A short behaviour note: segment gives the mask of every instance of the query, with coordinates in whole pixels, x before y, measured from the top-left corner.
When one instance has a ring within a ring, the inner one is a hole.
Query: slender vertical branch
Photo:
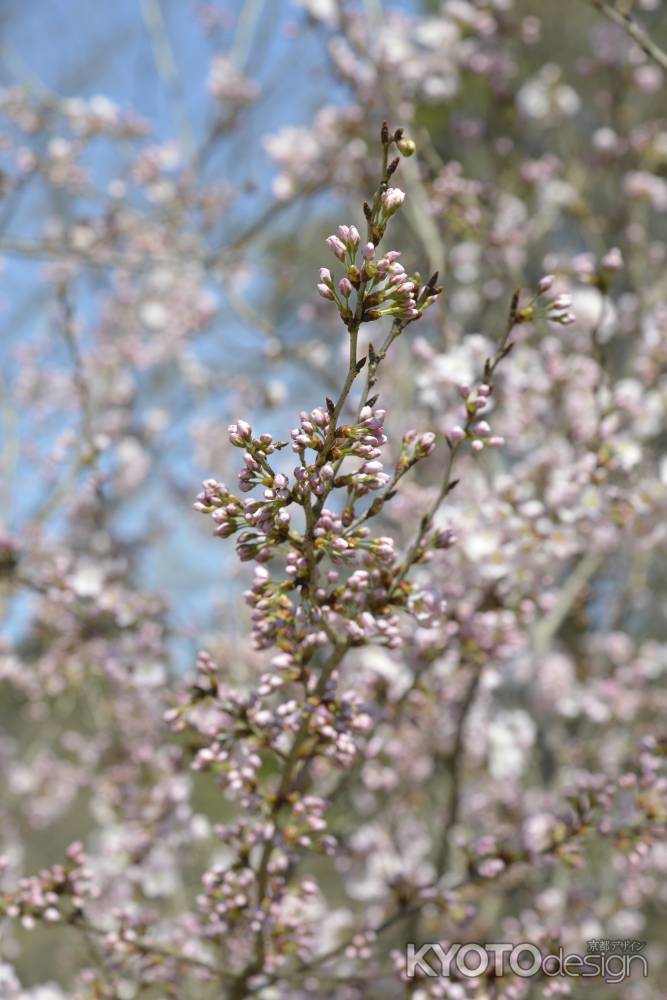
[[[589,6],[598,11],[609,20],[626,32],[645,54],[649,58],[662,68],[667,71],[667,52],[654,42],[649,33],[627,12],[623,11],[605,0],[582,0]]]
[[[257,905],[264,910],[269,877],[270,863],[278,842],[280,832],[279,815],[294,785],[301,753],[309,736],[312,706],[308,704],[304,706],[302,721],[296,733],[287,756],[278,788],[274,795],[270,818],[275,827],[273,835],[264,845],[257,869]],[[229,1000],[242,1000],[246,995],[248,981],[263,969],[265,943],[263,929],[257,932],[254,956],[230,986]],[[345,642],[335,646],[328,660],[321,670],[317,686],[314,693],[316,700],[321,697],[333,673],[341,663],[349,647],[349,643]]]
[[[188,157],[192,158],[195,151],[195,143],[191,123],[189,119],[183,86],[180,77],[160,0],[141,0],[141,7],[145,23],[150,36],[156,65],[170,101],[181,144]]]
[[[446,497],[456,485],[453,475],[456,459],[464,444],[473,425],[478,419],[477,411],[469,409],[463,429],[464,433],[460,440],[448,442],[449,454],[440,488],[430,507],[422,518],[417,532],[403,563],[396,576],[394,586],[395,592],[405,579],[410,569],[420,557],[425,539],[433,524],[434,518]],[[513,346],[509,339],[517,321],[517,312],[519,300],[519,290],[512,297],[506,328],[493,358],[487,361],[483,377],[490,391],[494,385],[494,377],[497,367]]]

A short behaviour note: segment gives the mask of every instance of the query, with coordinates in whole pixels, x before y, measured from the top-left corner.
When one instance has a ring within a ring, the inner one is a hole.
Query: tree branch
[[[627,13],[623,12],[605,0],[582,0],[626,32],[649,58],[662,68],[667,71],[667,52],[654,42],[647,31]]]

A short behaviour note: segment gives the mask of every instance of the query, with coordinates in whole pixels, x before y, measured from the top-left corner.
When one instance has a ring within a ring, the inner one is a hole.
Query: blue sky
[[[305,28],[304,12],[290,0],[223,0],[206,6],[214,11],[220,29],[209,39],[195,13],[203,5],[186,0],[116,0],[112,3],[76,0],[3,0],[0,16],[0,86],[22,85],[60,97],[103,95],[149,120],[154,142],[178,139],[198,145],[210,121],[211,107],[205,88],[211,51],[230,51],[262,88],[262,97],[248,114],[242,133],[248,139],[241,148],[235,141],[210,161],[207,168],[208,179],[253,180],[257,190],[244,204],[252,217],[270,197],[271,165],[263,150],[260,136],[283,125],[307,122],[320,105],[343,99],[327,77],[321,34]],[[142,568],[147,584],[167,591],[173,603],[175,620],[183,624],[206,619],[211,603],[225,594],[224,564],[233,547],[210,538],[186,510],[173,512],[174,529],[155,544]],[[53,308],[42,280],[44,262],[8,255],[0,272],[0,362],[6,374],[4,392],[16,374],[12,353],[17,343],[24,343],[53,320]],[[2,235],[26,241],[37,239],[45,217],[55,209],[39,187],[29,184],[15,205]],[[164,440],[173,449],[178,478],[198,489],[198,476],[216,471],[194,469],[177,421]],[[147,493],[142,502],[125,512],[122,526],[131,534],[150,517],[152,497]],[[91,150],[95,175],[100,179],[114,171],[108,143],[99,142]],[[224,335],[250,351],[261,342],[255,331],[225,322]],[[78,303],[82,312],[95,309],[96,276],[88,275]],[[23,511],[37,483],[29,467],[18,469]],[[30,416],[18,415],[22,436],[31,436]],[[10,526],[17,523],[5,509],[0,511]],[[211,348],[204,337],[200,350]]]

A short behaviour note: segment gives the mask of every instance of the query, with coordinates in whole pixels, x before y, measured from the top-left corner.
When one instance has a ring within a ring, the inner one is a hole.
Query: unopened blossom
[[[601,259],[601,264],[603,268],[609,271],[619,271],[623,266],[623,256],[620,249],[616,247],[614,247],[607,252]]]
[[[326,241],[332,253],[340,260],[344,259],[346,251],[345,245],[339,237],[333,235],[328,237]]]
[[[388,217],[394,214],[402,205],[405,198],[405,194],[401,189],[389,187],[382,195],[381,202],[384,213]]]

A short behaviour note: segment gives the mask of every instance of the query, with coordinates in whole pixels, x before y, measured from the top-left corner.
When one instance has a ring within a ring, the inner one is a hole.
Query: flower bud
[[[250,439],[252,433],[252,429],[250,424],[243,420],[239,420],[235,423],[228,425],[228,433],[230,442],[236,446],[243,445]]]
[[[433,543],[435,548],[444,549],[448,548],[455,544],[457,539],[455,534],[452,529],[449,528],[445,529],[440,529],[435,532],[433,538]]]
[[[623,258],[621,250],[617,247],[614,247],[607,252],[602,258],[601,263],[603,268],[609,271],[619,271],[623,266]]]
[[[346,249],[344,244],[336,235],[331,235],[326,240],[327,245],[333,254],[342,261],[345,257]]]
[[[386,215],[392,215],[400,208],[404,201],[405,197],[405,193],[400,188],[388,188],[382,195],[381,202]]]
[[[549,308],[557,310],[570,308],[572,304],[572,295],[565,293],[560,295],[550,303]]]
[[[410,157],[416,152],[416,145],[413,140],[406,138],[400,138],[396,144],[399,151],[404,157]]]
[[[479,421],[474,425],[472,429],[475,434],[481,437],[488,436],[490,433],[491,428],[487,421]]]
[[[416,450],[420,457],[425,457],[431,454],[435,447],[435,434],[432,432],[424,432],[419,438],[417,443]]]

